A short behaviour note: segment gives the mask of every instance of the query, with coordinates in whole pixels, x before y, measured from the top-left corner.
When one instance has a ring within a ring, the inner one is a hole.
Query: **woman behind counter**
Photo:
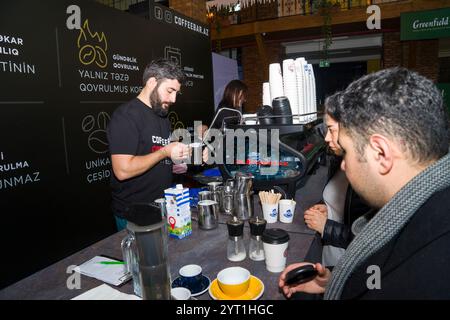
[[[219,104],[216,113],[220,112],[213,124],[212,123],[211,128],[221,129],[224,123],[238,123],[239,118],[229,118],[232,117],[239,117],[238,113],[228,110],[224,110],[220,111],[220,109],[225,108],[229,108],[239,110],[242,114],[242,107],[246,100],[247,96],[248,88],[246,84],[239,80],[231,80],[226,86],[223,95],[222,99]]]

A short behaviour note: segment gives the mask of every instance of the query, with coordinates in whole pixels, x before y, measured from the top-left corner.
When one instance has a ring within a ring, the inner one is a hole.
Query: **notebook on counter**
[[[95,278],[104,282],[115,286],[119,286],[131,279],[131,274],[127,272],[123,261],[118,260],[111,258],[103,256],[96,256],[91,259],[87,261],[82,264],[77,268],[75,270],[84,275]]]
[[[135,295],[127,294],[121,292],[117,290],[112,288],[105,284],[103,284],[86,292],[72,299],[73,300],[141,300],[141,298]]]

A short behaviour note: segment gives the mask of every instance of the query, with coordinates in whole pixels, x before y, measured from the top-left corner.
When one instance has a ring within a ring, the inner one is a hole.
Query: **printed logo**
[[[167,10],[165,12],[165,21],[168,23],[172,23],[173,18],[172,16],[172,12]]]
[[[82,27],[78,38],[77,45],[79,49],[79,59],[82,64],[86,65],[90,65],[94,63],[101,68],[106,68],[108,63],[108,59],[106,53],[108,47],[107,40],[104,33],[102,31],[100,34],[97,32],[92,33],[90,29],[88,19],[86,19]]]
[[[285,217],[287,218],[291,218],[293,215],[290,209],[288,209],[284,214]]]
[[[107,126],[110,120],[109,114],[105,112],[100,112],[97,116],[97,120],[93,115],[89,115],[85,117],[82,121],[82,131],[89,134],[88,139],[88,146],[90,150],[98,154],[102,154],[108,152],[108,143],[106,131]]]
[[[165,58],[166,59],[170,60],[175,63],[179,66],[181,66],[181,51],[179,48],[169,47],[171,46],[166,46],[164,50],[164,54]]]
[[[80,268],[76,265],[71,265],[67,267],[66,272],[66,273],[70,274],[66,281],[66,287],[70,290],[72,290],[77,289],[77,290],[81,289],[81,279]]]
[[[375,265],[371,265],[367,267],[366,273],[370,275],[367,280],[366,283],[368,289],[371,290],[380,290],[381,288],[381,270],[379,266]]]
[[[270,215],[272,217],[276,217],[277,215],[277,209],[273,209]]]
[[[155,6],[154,9],[154,15],[156,19],[161,20],[163,19],[163,15],[162,10],[160,7]]]
[[[183,129],[185,128],[184,123],[180,121],[177,113],[173,111],[172,111],[168,114],[168,118],[171,124],[171,126],[172,130]]]

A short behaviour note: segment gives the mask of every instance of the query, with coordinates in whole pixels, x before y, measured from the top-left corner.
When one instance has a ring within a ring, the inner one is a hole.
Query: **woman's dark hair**
[[[335,120],[335,121],[340,122],[341,117],[340,112],[339,103],[340,105],[341,92],[339,91],[326,98],[324,106],[325,107],[324,112],[329,116]]]
[[[246,84],[239,80],[233,80],[229,82],[225,88],[221,102],[219,104],[220,107],[224,107],[235,108],[239,107],[237,104],[241,91],[244,98],[245,98],[247,94],[248,88]]]
[[[172,61],[165,59],[157,59],[150,62],[146,67],[143,74],[143,85],[145,86],[147,82],[150,78],[154,77],[158,82],[165,79],[176,80],[182,85],[186,82],[186,77],[184,73],[178,65]]]

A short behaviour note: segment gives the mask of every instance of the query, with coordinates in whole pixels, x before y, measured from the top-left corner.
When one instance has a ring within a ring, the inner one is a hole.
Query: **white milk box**
[[[189,189],[184,187],[179,183],[175,188],[171,188],[164,190],[164,195],[166,200],[167,218],[167,225],[169,236],[174,238],[181,239],[191,234],[192,232],[192,227],[190,206]]]

